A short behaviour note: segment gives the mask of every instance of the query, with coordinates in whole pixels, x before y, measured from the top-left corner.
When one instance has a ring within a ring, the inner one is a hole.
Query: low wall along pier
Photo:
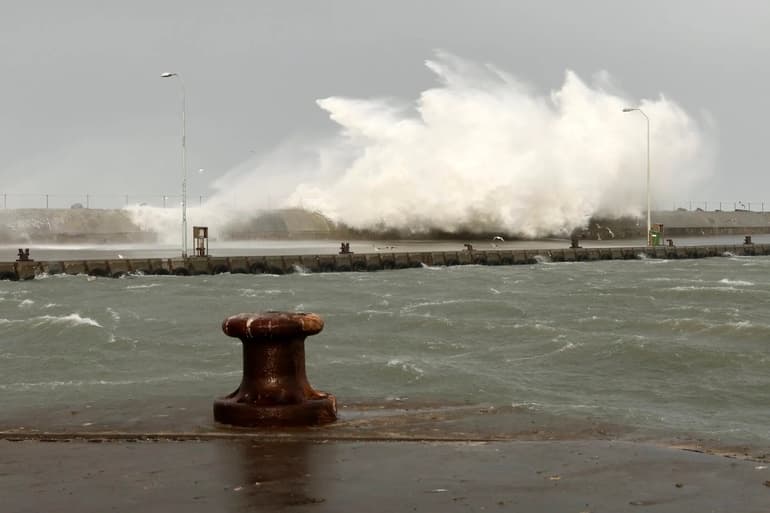
[[[252,256],[227,257],[201,256],[168,258],[89,260],[45,261],[21,261],[0,263],[0,279],[8,280],[31,279],[40,274],[82,274],[105,277],[119,277],[130,273],[189,275],[229,273],[284,274],[295,272],[330,272],[373,271],[429,266],[534,264],[542,261],[563,262],[610,260],[627,260],[641,258],[668,259],[684,259],[727,256],[755,256],[770,255],[770,244],[745,244],[741,245],[574,248],[539,250],[473,250],[434,252],[358,253],[331,255]]]

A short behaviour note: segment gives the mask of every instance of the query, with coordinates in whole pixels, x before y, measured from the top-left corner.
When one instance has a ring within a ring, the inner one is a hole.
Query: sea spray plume
[[[639,106],[651,117],[652,181],[653,208],[664,206],[686,194],[697,181],[709,178],[711,157],[709,133],[676,104],[662,96],[656,100],[635,101],[618,93],[606,71],[596,75],[590,86],[569,70],[561,87],[544,95],[504,71],[440,52],[425,65],[437,75],[439,86],[423,92],[414,104],[384,99],[324,98],[317,102],[340,128],[334,136],[324,140],[288,140],[268,154],[253,156],[212,183],[214,194],[200,207],[190,205],[188,225],[204,224],[217,234],[232,223],[255,217],[261,209],[299,207],[316,211],[355,228],[400,230],[415,233],[431,231],[508,233],[532,237],[564,233],[585,225],[590,216],[642,215],[645,207],[646,128],[641,117],[621,113],[625,106]],[[132,208],[137,224],[160,232],[168,243],[180,240],[180,209]]]
[[[344,168],[346,155],[342,155],[327,164],[323,159],[329,159],[335,156],[334,143],[316,140],[310,143],[291,138],[266,155],[254,155],[215,180],[210,186],[214,192],[201,204],[188,198],[188,226],[208,226],[215,238],[220,236],[234,226],[248,223],[266,210],[290,206],[286,200],[295,190],[298,184],[308,180],[324,181],[324,170]],[[143,229],[151,230],[159,234],[162,242],[172,244],[181,240],[181,209],[176,205],[172,208],[162,208],[146,206],[132,206],[128,208],[135,223]],[[296,206],[303,207],[303,200],[301,195],[295,197]],[[327,176],[328,181],[335,176]]]
[[[286,200],[296,189],[298,184],[307,181],[324,181],[324,170],[337,170],[345,167],[348,154],[336,155],[332,141],[315,140],[309,143],[293,137],[265,155],[255,155],[233,168],[210,184],[214,192],[200,203],[198,196],[188,198],[187,216],[189,229],[197,225],[208,226],[214,238],[227,237],[232,228],[245,225],[247,231],[251,222],[266,211],[292,206]],[[178,196],[168,202],[168,208],[135,205],[126,207],[134,223],[142,229],[157,233],[161,243],[172,245],[181,243],[181,207]],[[303,207],[303,198],[299,195],[294,206]],[[325,180],[333,180],[336,176],[328,175]]]
[[[532,237],[568,232],[583,225],[591,215],[639,215],[643,210],[645,194],[645,135],[643,123],[620,112],[624,106],[639,104],[652,120],[653,197],[661,204],[689,189],[696,176],[704,177],[709,168],[701,129],[680,107],[665,98],[637,102],[609,92],[606,73],[591,87],[569,70],[561,88],[542,96],[510,75],[490,66],[480,66],[442,52],[426,64],[439,78],[441,86],[422,92],[412,115],[408,107],[384,100],[367,100],[330,97],[317,102],[341,128],[335,143],[319,148],[318,170],[325,178],[300,183],[287,203],[321,211],[333,219],[360,228],[390,228],[414,232],[433,230],[503,231]]]

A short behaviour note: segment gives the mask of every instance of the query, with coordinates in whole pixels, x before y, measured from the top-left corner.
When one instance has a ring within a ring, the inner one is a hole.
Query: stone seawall
[[[204,257],[129,259],[5,262],[0,264],[0,279],[9,280],[30,279],[43,274],[82,274],[104,277],[118,277],[132,273],[190,275],[229,273],[286,274],[296,272],[330,272],[371,271],[412,268],[426,266],[483,265],[509,265],[532,264],[544,261],[563,262],[610,260],[625,260],[643,258],[668,259],[682,259],[716,257],[728,255],[743,256],[770,255],[770,244],[746,244],[736,245],[627,247],[527,250],[471,250],[444,252],[365,253],[358,254],[220,257],[212,256]]]

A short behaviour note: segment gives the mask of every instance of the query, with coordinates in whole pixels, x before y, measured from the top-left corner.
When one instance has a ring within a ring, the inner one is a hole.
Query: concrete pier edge
[[[0,280],[26,280],[42,274],[84,274],[101,277],[120,277],[127,274],[184,275],[218,274],[222,273],[285,274],[296,272],[357,272],[412,268],[426,266],[484,265],[531,265],[541,261],[562,262],[587,262],[605,260],[624,260],[644,258],[659,259],[689,259],[728,256],[759,256],[770,255],[770,244],[628,247],[500,250],[481,250],[374,253],[356,253],[332,255],[283,255],[255,256],[150,258],[32,261],[0,262]]]

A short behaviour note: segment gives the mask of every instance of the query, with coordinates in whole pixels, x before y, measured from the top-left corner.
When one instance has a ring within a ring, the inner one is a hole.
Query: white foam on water
[[[640,260],[647,264],[662,264],[672,262],[670,259],[662,258],[658,258],[654,256],[651,256],[644,252],[640,252],[635,255],[635,260]]]
[[[0,385],[0,390],[19,391],[23,391],[39,389],[50,390],[61,388],[77,388],[97,386],[120,386],[133,385],[141,383],[160,382],[169,381],[166,377],[154,380],[152,379],[146,380],[76,380],[58,381],[36,382],[22,382]]]
[[[728,284],[728,285],[749,286],[753,286],[756,284],[755,283],[747,281],[741,280],[732,280],[725,278],[720,280],[719,279],[719,283]]]
[[[540,331],[546,331],[551,332],[560,331],[561,328],[554,327],[544,323],[536,321],[532,323],[526,323],[524,324],[520,323],[516,323],[512,325],[512,329],[534,329]]]
[[[489,302],[490,300],[479,299],[475,298],[471,298],[467,299],[455,299],[423,302],[407,305],[401,308],[401,312],[404,313],[412,312],[415,310],[427,307],[438,306],[442,306],[458,304],[483,303]]]
[[[692,330],[699,331],[711,329],[718,326],[718,325],[707,320],[699,318],[684,317],[680,318],[665,318],[657,319],[656,323],[662,326],[669,326],[676,329],[684,329],[688,331]]]
[[[78,326],[84,326],[103,327],[98,322],[91,318],[79,316],[78,312],[63,316],[55,316],[47,315],[36,317],[30,320],[38,321],[38,324],[48,323],[57,324],[65,324],[73,327]]]
[[[158,283],[148,283],[150,284],[133,285],[129,285],[125,287],[127,290],[132,289],[144,289],[158,287],[162,286],[162,284]]]
[[[356,311],[356,315],[366,315],[370,317],[372,316],[379,315],[387,316],[391,317],[395,314],[394,313],[390,311],[386,311],[378,310],[367,309],[367,310]]]
[[[393,358],[386,363],[387,367],[394,368],[399,368],[403,371],[415,377],[415,379],[419,379],[426,373],[423,369],[416,365],[410,362],[405,361],[397,358]]]
[[[580,345],[571,342],[567,342],[566,344],[560,347],[555,350],[545,353],[536,355],[529,356],[516,358],[505,358],[506,363],[511,363],[521,361],[532,360],[546,358],[550,356],[574,349]]]
[[[86,274],[81,273],[76,275],[69,274],[63,273],[65,272],[51,274],[46,272],[41,272],[43,273],[36,274],[34,278],[35,280],[56,279],[73,279],[86,277],[87,278],[90,277]]]
[[[34,301],[29,299],[24,299],[26,300],[21,301],[18,306],[21,308],[29,307],[35,303]]]
[[[19,382],[4,384],[0,384],[0,390],[12,391],[49,390],[64,388],[82,388],[106,386],[129,386],[175,382],[199,382],[214,377],[233,377],[242,375],[242,370],[234,370],[221,372],[197,371],[134,379],[120,379],[116,380],[102,379],[80,380],[62,380],[31,382]]]
[[[277,295],[284,294],[288,294],[294,296],[295,294],[294,290],[266,289],[262,289],[258,290],[254,289],[239,289],[238,291],[242,297],[259,297]]]
[[[663,289],[670,291],[686,292],[699,291],[714,291],[737,292],[741,292],[744,290],[729,286],[722,286],[724,287],[716,286],[679,286]]]
[[[517,408],[523,408],[529,410],[535,410],[539,409],[542,405],[541,403],[535,402],[512,402],[510,407]]]

